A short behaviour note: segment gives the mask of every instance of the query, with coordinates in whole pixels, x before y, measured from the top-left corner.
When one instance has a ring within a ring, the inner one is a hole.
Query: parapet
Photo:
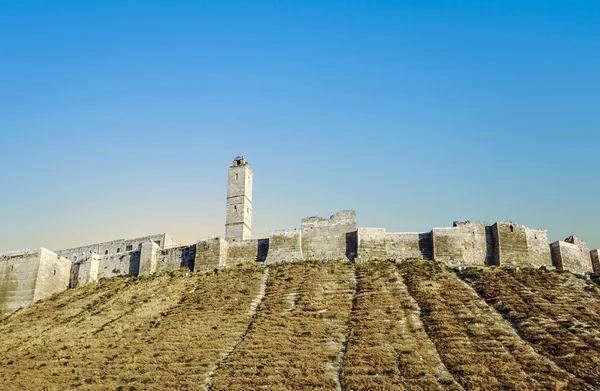
[[[553,265],[559,270],[568,270],[573,272],[582,274],[592,272],[593,267],[591,255],[584,241],[580,240],[574,234],[563,241],[559,241],[555,242],[550,245]]]

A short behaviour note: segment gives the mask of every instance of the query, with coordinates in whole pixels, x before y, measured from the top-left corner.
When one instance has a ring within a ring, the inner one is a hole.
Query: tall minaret
[[[233,160],[233,164],[229,167],[227,201],[227,210],[225,239],[229,241],[234,241],[249,240],[251,236],[252,195],[252,185],[253,173],[243,156],[238,156]]]

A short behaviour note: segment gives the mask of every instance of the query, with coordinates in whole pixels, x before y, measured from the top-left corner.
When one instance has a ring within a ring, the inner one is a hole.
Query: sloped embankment
[[[308,262],[286,263],[270,266],[266,294],[244,339],[215,373],[212,384],[212,390],[252,390],[263,389],[292,390],[337,389],[336,375],[338,368],[338,359],[347,330],[347,325],[352,305],[352,299],[355,287],[353,265],[346,262]]]
[[[482,270],[470,269],[461,276],[471,284],[484,299],[517,327],[520,334],[527,341],[541,354],[548,357],[562,368],[600,389],[600,289],[589,281],[577,277],[570,273],[547,272],[538,270],[504,270],[497,268],[487,268]]]
[[[457,384],[441,362],[434,345],[426,333],[419,317],[419,308],[408,292],[394,264],[390,262],[373,262],[356,264],[357,274],[357,291],[350,325],[351,329],[342,372],[342,385],[345,390],[411,390],[461,390],[462,388]]]
[[[509,324],[477,295],[475,291],[439,263],[428,261],[401,262],[398,266],[410,293],[416,300],[421,310],[421,317],[428,335],[432,339],[445,366],[459,383],[466,389],[503,390],[507,389],[520,390],[561,389],[580,390],[591,389],[588,385],[558,367],[548,359],[536,353],[517,335]]]
[[[246,330],[251,317],[250,310],[253,299],[259,294],[263,270],[256,265],[223,270],[216,274],[206,274],[179,272],[164,273],[144,278],[113,278],[61,293],[0,321],[0,390],[54,389],[170,389],[196,389],[203,385],[209,372]]]

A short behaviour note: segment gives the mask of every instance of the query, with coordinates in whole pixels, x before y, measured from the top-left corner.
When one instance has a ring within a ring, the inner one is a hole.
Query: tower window
[[[237,206],[236,205],[232,206],[234,207],[234,211],[237,211]]]
[[[237,173],[235,175],[235,180],[238,180],[239,177]]]
[[[110,251],[106,250],[105,251],[105,255],[108,255],[108,252]]]
[[[512,225],[510,225],[510,231],[513,232],[514,232],[514,226]]]
[[[120,248],[117,248],[117,251],[115,252],[120,253]]]

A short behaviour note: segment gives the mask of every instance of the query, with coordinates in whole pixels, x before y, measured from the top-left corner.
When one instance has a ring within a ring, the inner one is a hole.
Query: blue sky
[[[244,155],[254,170],[253,237],[266,237],[271,229],[298,228],[301,218],[313,215],[328,216],[342,209],[355,209],[359,225],[384,227],[391,231],[427,231],[436,226],[450,226],[454,220],[512,221],[547,230],[552,241],[575,233],[593,248],[600,247],[599,169],[600,121],[600,3],[596,1],[126,1],[0,1],[0,251],[39,246],[56,249],[165,231],[185,243],[224,231],[227,168],[236,155]]]

